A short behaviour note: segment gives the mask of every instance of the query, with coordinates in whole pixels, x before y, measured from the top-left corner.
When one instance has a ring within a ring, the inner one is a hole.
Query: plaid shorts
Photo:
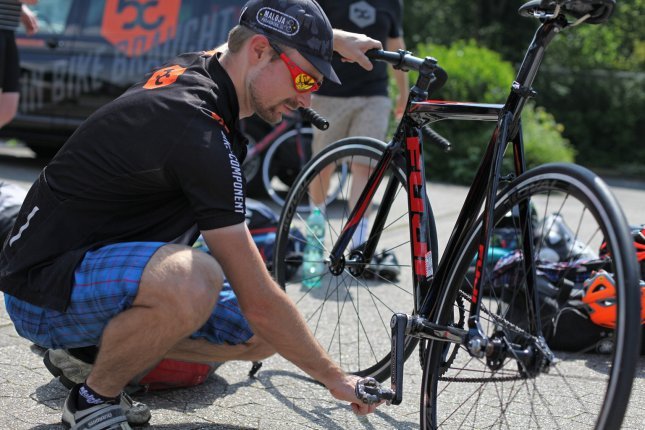
[[[76,269],[70,304],[64,313],[35,306],[5,294],[6,309],[20,335],[45,348],[73,348],[98,345],[104,328],[111,319],[131,306],[136,296],[143,271],[150,258],[165,243],[153,242],[132,242],[105,246],[96,250],[87,252],[83,260]],[[253,335],[248,323],[242,314],[236,297],[228,282],[224,282],[218,301],[210,317],[202,327],[190,336],[194,339],[204,338],[211,343],[236,345],[248,341]]]

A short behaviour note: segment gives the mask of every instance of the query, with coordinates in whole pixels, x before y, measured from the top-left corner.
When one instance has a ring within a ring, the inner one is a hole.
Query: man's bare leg
[[[335,166],[330,165],[325,167],[313,181],[309,184],[309,196],[311,205],[312,205],[324,210],[324,204],[327,197],[328,190],[331,177],[334,172]]]
[[[19,92],[3,92],[0,88],[0,128],[1,128],[11,121],[16,115],[19,102]]]
[[[157,363],[172,347],[195,331],[205,323],[216,303],[223,281],[222,269],[211,256],[184,246],[166,245],[159,249],[152,257],[144,270],[133,306],[117,316],[109,322],[102,336],[99,352],[87,382],[91,388],[105,397],[116,397],[133,377]]]

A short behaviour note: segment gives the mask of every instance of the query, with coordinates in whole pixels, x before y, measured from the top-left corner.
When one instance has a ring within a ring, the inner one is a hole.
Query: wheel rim
[[[614,409],[625,408],[616,392],[624,382],[618,377],[617,365],[629,368],[630,360],[619,354],[595,354],[564,351],[563,337],[552,335],[554,329],[564,330],[563,323],[567,306],[580,312],[580,307],[572,307],[573,299],[554,308],[552,300],[540,300],[542,322],[558,361],[547,374],[527,375],[527,364],[518,365],[518,360],[507,359],[496,368],[484,360],[471,357],[463,347],[459,347],[455,357],[445,364],[445,352],[435,343],[429,352],[433,358],[426,368],[421,403],[423,428],[483,428],[492,426],[503,428],[594,428],[618,428],[608,425],[616,417],[608,417]],[[590,271],[582,272],[581,267],[592,268],[604,238],[614,250],[623,249],[619,239],[609,240],[616,235],[612,228],[608,232],[602,225],[607,218],[596,213],[589,205],[602,208],[605,204],[595,201],[590,192],[580,193],[565,183],[558,183],[552,178],[542,182],[542,192],[535,179],[532,199],[538,220],[536,231],[536,253],[541,259],[534,263],[539,272],[538,281],[547,283],[540,286],[544,298],[549,286],[563,287],[563,277],[573,281],[572,295],[583,288],[583,281],[592,275]],[[489,336],[496,331],[504,332],[506,338],[520,344],[535,334],[529,330],[527,304],[533,300],[522,292],[525,278],[521,265],[511,263],[517,256],[509,251],[484,282],[481,320],[483,331]],[[559,213],[570,226],[571,238],[567,245],[559,248],[545,240],[557,224],[547,219],[554,212]],[[519,231],[516,223],[507,228],[497,222],[510,220],[500,215],[508,213],[510,207],[499,206],[496,213],[497,241],[512,241],[512,230]],[[605,339],[611,338],[619,345],[628,327],[624,324],[615,330],[605,329]],[[467,321],[471,286],[467,274],[460,295],[466,302],[464,313]],[[621,264],[602,265],[624,281],[625,274]],[[464,257],[455,273],[464,273],[470,264],[470,257]],[[618,314],[626,311],[628,300],[619,293]],[[445,367],[433,374],[430,370],[441,361]],[[557,254],[560,261],[556,263],[546,261]],[[453,320],[460,311],[455,307],[450,316]],[[594,348],[602,349],[606,342],[599,342]],[[554,252],[544,252],[550,244]],[[522,240],[516,233],[515,240]]]
[[[278,138],[267,151],[262,167],[262,181],[269,197],[279,206],[283,206],[287,195],[292,185],[291,176],[300,172],[311,157],[311,144],[313,137],[313,132],[311,128],[304,128],[299,130],[291,130]],[[348,177],[348,166],[342,166],[340,177],[328,195],[325,203],[329,204],[337,199]],[[289,154],[290,166],[286,167],[292,174],[285,175],[285,166],[278,161],[285,153]],[[301,212],[306,213],[310,212],[310,205],[308,201],[304,201],[297,209]],[[301,139],[301,146],[298,148],[297,139]],[[302,155],[297,153],[304,151],[304,155],[301,160]]]

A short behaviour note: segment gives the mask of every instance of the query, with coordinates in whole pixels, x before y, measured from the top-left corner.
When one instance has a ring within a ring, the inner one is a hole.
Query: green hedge
[[[535,85],[538,92],[537,103],[544,106],[557,117],[558,121],[565,124],[564,136],[571,140],[577,151],[576,162],[591,168],[612,174],[641,178],[645,178],[645,147],[642,137],[645,133],[643,114],[645,110],[645,98],[642,93],[645,86],[645,73],[624,73],[604,71],[569,71],[558,69],[543,71]]]
[[[488,49],[480,47],[473,41],[458,41],[448,47],[432,44],[420,44],[415,49],[415,56],[432,56],[438,59],[440,65],[448,72],[449,78],[445,87],[430,97],[456,101],[469,101],[489,103],[503,103],[507,97],[515,72],[511,64],[502,60],[499,54]],[[434,147],[426,148],[426,163],[429,179],[467,184],[471,181],[495,126],[494,122],[452,121],[444,121],[433,124],[433,128],[450,140],[453,145],[453,151],[445,153]],[[562,126],[545,110],[529,104],[525,109],[523,115],[525,149],[529,167],[552,161],[573,161],[574,152],[567,140],[561,136]],[[411,82],[416,81],[416,73],[410,75]],[[505,163],[509,169],[510,163]]]

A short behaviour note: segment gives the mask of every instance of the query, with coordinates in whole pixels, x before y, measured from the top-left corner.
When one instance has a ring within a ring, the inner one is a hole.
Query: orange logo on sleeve
[[[152,75],[143,87],[143,88],[148,89],[154,89],[170,85],[174,83],[180,75],[181,75],[185,72],[186,68],[178,65],[173,65],[158,70]]]

